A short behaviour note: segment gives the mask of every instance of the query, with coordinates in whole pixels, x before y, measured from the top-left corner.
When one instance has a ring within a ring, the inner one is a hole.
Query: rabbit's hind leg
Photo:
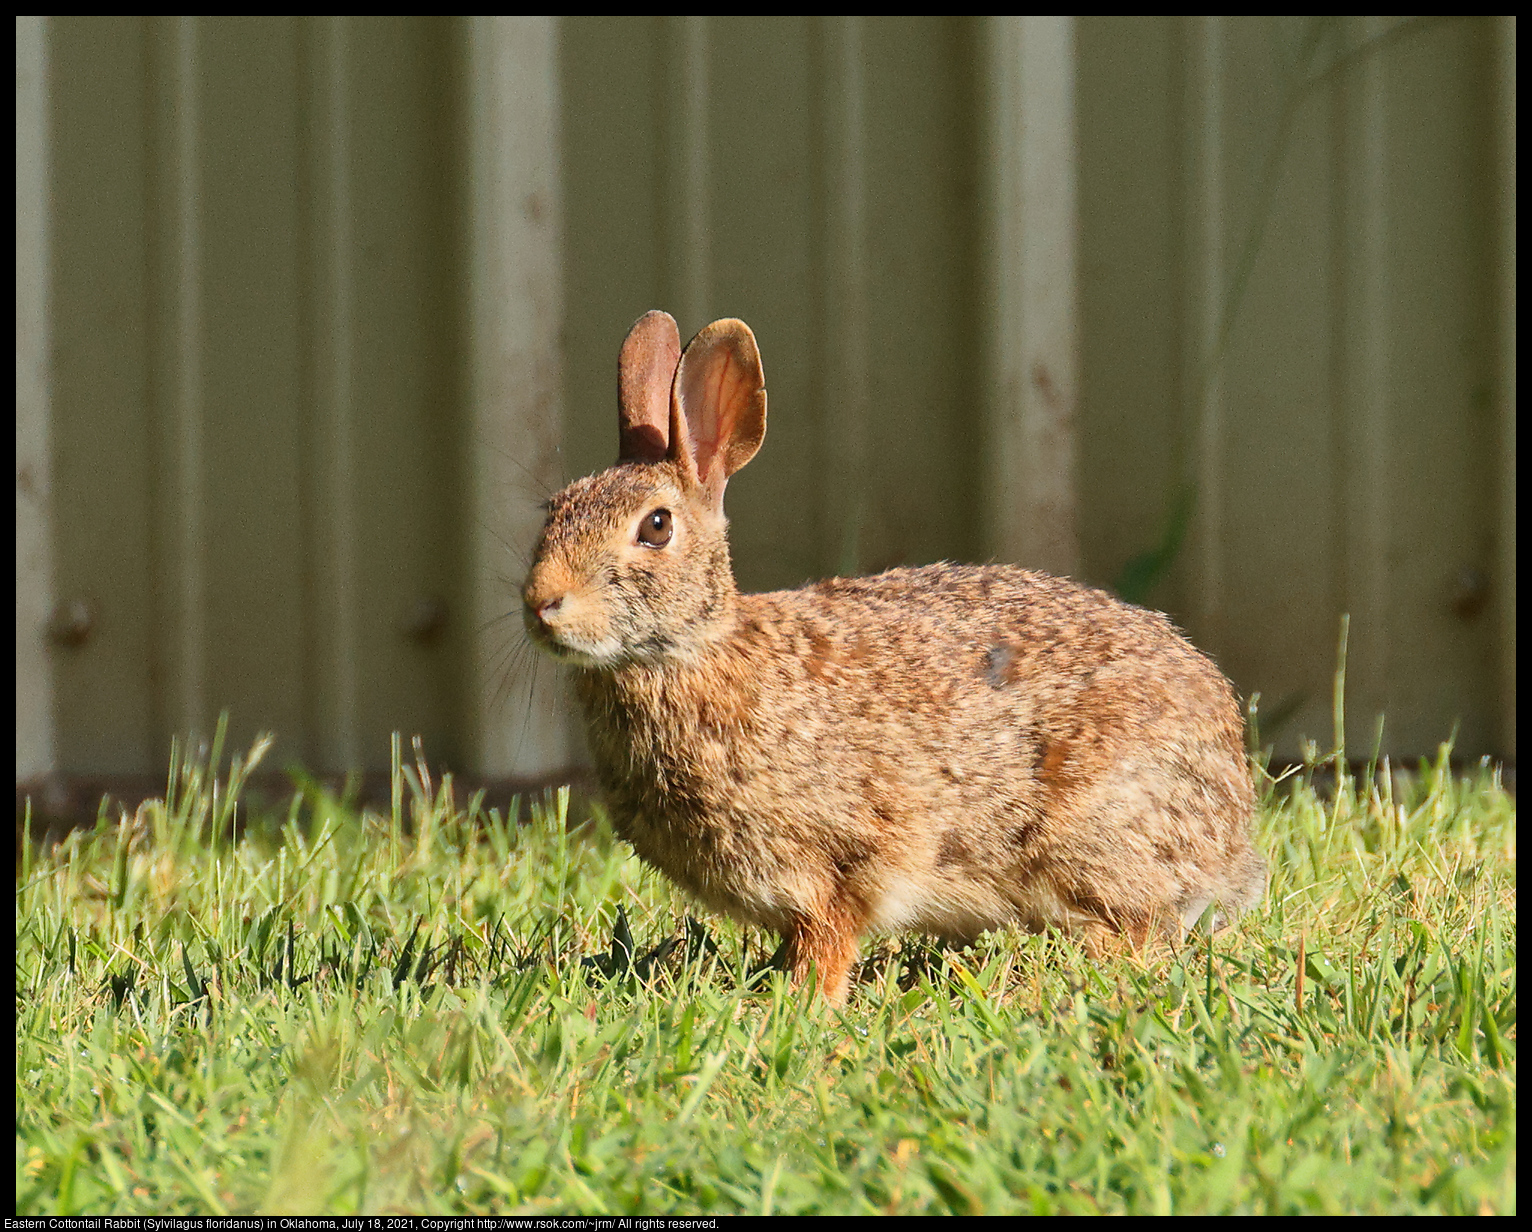
[[[1165,932],[1156,913],[1147,912],[1128,916],[1123,913],[1114,913],[1106,919],[1081,919],[1073,922],[1072,929],[1079,938],[1088,957],[1097,961],[1115,956],[1128,955],[1143,956],[1153,943],[1164,939]]]
[[[857,959],[859,935],[866,921],[866,910],[859,911],[849,904],[831,900],[821,912],[795,916],[786,934],[788,966],[795,984],[801,984],[813,972],[817,973],[820,992],[832,1006],[844,1006],[848,994],[850,972]]]

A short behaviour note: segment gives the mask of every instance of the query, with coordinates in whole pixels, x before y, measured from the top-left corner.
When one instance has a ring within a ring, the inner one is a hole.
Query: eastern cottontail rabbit
[[[1175,941],[1215,900],[1228,913],[1253,905],[1264,894],[1265,866],[1247,837],[1254,800],[1236,697],[1226,678],[1163,617],[1073,582],[1013,567],[939,564],[761,594],[739,594],[732,574],[722,505],[726,480],[755,454],[765,433],[766,390],[755,338],[740,320],[714,321],[682,351],[672,317],[651,311],[633,326],[619,354],[620,456],[617,465],[555,494],[524,590],[526,624],[534,640],[572,668],[599,780],[617,831],[646,860],[712,909],[782,934],[795,980],[816,969],[824,995],[841,1002],[862,932],[910,928],[960,940],[1004,924],[1075,929],[1094,951],[1163,933]]]

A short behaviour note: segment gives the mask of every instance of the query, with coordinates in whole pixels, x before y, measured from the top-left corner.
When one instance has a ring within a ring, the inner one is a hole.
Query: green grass
[[[1408,776],[1382,774],[1320,793],[1307,772],[1266,790],[1257,827],[1274,872],[1267,903],[1230,931],[1170,953],[1092,963],[1064,938],[997,935],[958,954],[895,938],[871,956],[846,1011],[834,1013],[756,968],[774,942],[713,919],[687,927],[687,904],[594,821],[570,829],[565,797],[540,800],[520,828],[396,759],[394,808],[361,813],[312,788],[285,816],[249,818],[231,839],[240,783],[261,749],[213,778],[208,761],[172,765],[168,798],[41,853],[26,844],[18,870],[16,971],[17,1213],[374,1213],[1367,1212],[1515,1213],[1515,806],[1491,772],[1454,778],[1443,757]]]

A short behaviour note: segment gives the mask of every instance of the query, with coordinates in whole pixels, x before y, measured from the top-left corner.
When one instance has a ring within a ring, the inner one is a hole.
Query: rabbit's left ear
[[[663,460],[670,451],[671,392],[681,353],[678,329],[673,317],[663,311],[653,310],[634,322],[619,355],[619,462],[635,461],[651,463]]]
[[[671,398],[670,456],[680,462],[717,509],[721,507],[726,480],[753,458],[763,441],[766,421],[766,392],[758,347],[749,327],[737,319],[723,319],[706,326],[687,346],[676,369]]]

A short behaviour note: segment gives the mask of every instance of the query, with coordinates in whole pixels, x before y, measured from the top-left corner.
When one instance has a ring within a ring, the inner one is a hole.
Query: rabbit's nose
[[[559,612],[565,601],[565,596],[559,596],[536,604],[533,609],[535,617],[545,625]]]
[[[545,628],[561,611],[570,597],[575,579],[571,578],[564,569],[546,562],[539,562],[530,573],[522,590],[524,606],[528,617]]]

